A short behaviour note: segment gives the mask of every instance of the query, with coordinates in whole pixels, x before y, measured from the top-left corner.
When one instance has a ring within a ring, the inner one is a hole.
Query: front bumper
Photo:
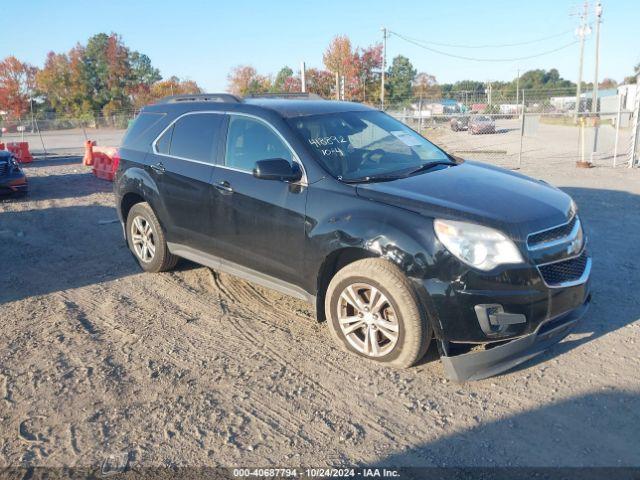
[[[588,309],[591,298],[588,294],[583,304],[576,308],[559,316],[546,321],[539,325],[535,332],[482,351],[477,351],[455,356],[441,356],[446,376],[450,379],[455,381],[480,380],[506,371],[534,357],[553,345],[565,338]]]
[[[22,176],[14,176],[6,178],[0,179],[0,194],[25,193],[28,191],[28,184],[27,180],[25,176],[21,175]]]

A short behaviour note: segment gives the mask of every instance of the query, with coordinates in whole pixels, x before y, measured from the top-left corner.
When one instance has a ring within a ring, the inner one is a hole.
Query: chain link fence
[[[467,103],[455,99],[407,100],[404,107],[397,106],[386,109],[388,113],[407,124],[450,153],[464,158],[484,161],[508,168],[516,168],[533,163],[550,167],[585,162],[601,167],[637,166],[640,147],[638,140],[638,111],[640,107],[637,99],[614,96],[599,101],[600,110],[597,114],[585,113],[590,107],[590,100],[583,103],[579,114],[575,114],[575,99],[571,103],[571,96],[559,97],[537,97],[527,101],[533,94],[524,90],[525,101],[520,94],[517,99],[501,98],[503,103],[492,105],[481,102],[482,96],[472,97]],[[85,140],[92,140],[103,146],[118,146],[129,124],[135,117],[136,111],[120,111],[113,114],[79,118],[51,115],[46,117],[6,120],[1,124],[4,132],[0,138],[0,142],[27,141],[34,155],[82,155]]]
[[[70,155],[78,155],[84,153],[84,141],[89,140],[96,141],[98,145],[118,147],[129,124],[135,117],[137,112],[130,110],[113,113],[109,115],[85,116],[80,118],[64,115],[52,115],[29,118],[4,120],[0,125],[3,131],[0,137],[0,142],[9,142],[24,141],[28,142],[32,154],[41,156]]]
[[[632,111],[623,111],[621,117],[624,121],[617,121],[617,112],[602,112],[598,114],[580,114],[576,120],[570,115],[541,112],[531,112],[508,114],[440,114],[421,116],[405,112],[389,112],[450,153],[464,158],[485,161],[508,168],[517,168],[533,162],[550,166],[580,162],[589,163],[595,166],[617,166],[630,165],[633,132]]]

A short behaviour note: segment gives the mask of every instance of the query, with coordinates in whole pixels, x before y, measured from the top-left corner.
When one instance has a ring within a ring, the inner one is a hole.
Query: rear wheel
[[[129,211],[126,224],[127,240],[130,249],[143,270],[150,272],[158,272],[170,270],[177,264],[178,257],[170,253],[167,246],[164,233],[156,216],[149,204],[145,202],[134,204],[134,206]]]
[[[351,263],[337,273],[329,284],[325,300],[325,311],[331,333],[337,343],[349,351],[376,361],[402,368],[410,367],[423,357],[430,343],[432,332],[412,286],[402,271],[388,261],[381,259],[365,259]]]

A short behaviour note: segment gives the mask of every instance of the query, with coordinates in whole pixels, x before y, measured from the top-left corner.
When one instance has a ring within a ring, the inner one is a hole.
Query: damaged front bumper
[[[582,305],[557,317],[544,322],[532,333],[485,350],[450,356],[445,355],[441,356],[446,376],[452,380],[461,382],[471,380],[480,380],[506,371],[534,357],[553,345],[565,338],[588,309],[590,302],[589,294]]]

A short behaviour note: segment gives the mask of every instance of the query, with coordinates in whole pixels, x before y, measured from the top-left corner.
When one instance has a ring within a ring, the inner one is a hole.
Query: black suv
[[[458,380],[485,378],[522,362],[563,338],[588,307],[591,262],[575,204],[567,194],[545,183],[500,168],[453,157],[389,115],[360,104],[307,98],[239,98],[225,94],[171,97],[143,109],[124,138],[114,186],[118,211],[128,245],[143,269],[153,273],[173,268],[180,257],[232,274],[314,303],[319,320],[326,319],[335,340],[349,351],[395,366],[408,367],[420,360],[434,339],[449,377]]]

